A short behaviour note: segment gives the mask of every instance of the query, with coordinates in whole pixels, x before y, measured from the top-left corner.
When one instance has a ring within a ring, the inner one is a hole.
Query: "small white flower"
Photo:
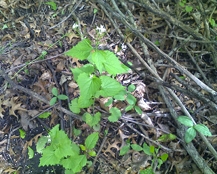
[[[126,51],[127,47],[125,44],[122,44],[121,47],[123,51]]]
[[[96,30],[98,30],[100,34],[104,33],[106,30],[104,26],[102,25],[100,25],[100,27],[97,26]]]
[[[74,29],[76,29],[78,26],[77,22],[76,24],[75,22],[72,27]]]

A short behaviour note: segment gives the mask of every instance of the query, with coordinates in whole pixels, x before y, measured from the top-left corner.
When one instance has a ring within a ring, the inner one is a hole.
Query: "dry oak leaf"
[[[21,107],[21,105],[23,103],[16,103],[16,99],[17,101],[18,97],[13,97],[11,98],[10,98],[4,101],[3,104],[4,105],[10,107],[9,114],[12,115],[16,116],[17,118],[17,115],[15,113],[16,110],[20,110],[25,111],[27,110]]]

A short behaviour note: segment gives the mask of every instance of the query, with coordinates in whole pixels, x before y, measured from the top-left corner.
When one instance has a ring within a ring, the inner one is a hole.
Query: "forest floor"
[[[111,0],[70,0],[49,1],[17,0],[0,0],[0,173],[24,174],[31,173],[64,173],[64,168],[59,165],[39,167],[41,154],[36,152],[36,145],[40,137],[46,135],[55,125],[59,125],[73,142],[83,145],[88,135],[95,131],[99,131],[99,138],[94,149],[97,155],[87,156],[93,165],[83,167],[80,173],[124,174],[167,173],[176,174],[189,173],[193,174],[206,173],[217,173],[217,82],[217,20],[216,0],[200,1],[196,0],[164,1],[160,4],[158,0],[142,0],[138,1],[128,0],[115,1]],[[68,56],[65,53],[78,43],[85,38],[91,40],[98,49],[112,51],[121,61],[132,69],[128,73],[120,74],[114,77],[118,82],[127,88],[132,84],[136,87],[132,94],[137,100],[137,109],[125,110],[129,103],[127,99],[121,102],[113,102],[112,105],[121,110],[121,117],[116,122],[108,120],[109,110],[105,105],[109,98],[99,98],[92,107],[83,108],[79,114],[73,114],[69,105],[72,100],[79,96],[80,90],[73,77],[71,69],[85,65],[87,61]],[[81,116],[85,113],[92,113],[99,112],[103,115],[95,127],[89,125]],[[55,86],[58,90],[58,94],[65,94],[69,99],[59,101],[52,106],[48,103],[53,98],[52,90]],[[97,33],[103,31],[104,35],[98,40]],[[49,113],[46,118],[40,117],[44,112]],[[30,157],[30,147],[34,152],[34,156]],[[150,148],[148,153],[144,147]],[[181,122],[188,126],[184,126]]]

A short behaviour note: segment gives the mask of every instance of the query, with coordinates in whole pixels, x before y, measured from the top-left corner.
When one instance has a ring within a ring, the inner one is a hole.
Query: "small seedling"
[[[138,152],[142,151],[147,155],[152,156],[153,159],[152,160],[151,169],[149,168],[145,170],[142,171],[144,172],[151,171],[151,173],[153,173],[153,169],[156,162],[157,162],[158,165],[157,168],[160,169],[161,165],[167,160],[168,156],[168,154],[166,153],[161,154],[160,156],[158,155],[159,149],[160,148],[155,148],[155,147],[151,145],[152,146],[149,146],[145,143],[144,142],[142,148],[140,145],[136,144],[131,144],[130,145],[129,140],[126,145],[121,148],[120,153],[121,156],[126,154],[127,153],[128,153],[131,148],[135,151],[139,151]]]
[[[194,124],[192,120],[189,117],[185,116],[179,116],[178,119],[179,122],[188,127],[189,127],[186,132],[184,138],[186,143],[190,143],[196,136],[196,131],[197,131],[206,136],[212,136],[211,132],[210,132],[208,127],[203,124]]]
[[[64,131],[60,130],[59,129],[59,125],[57,125],[51,129],[49,133],[49,136],[42,136],[38,141],[36,145],[36,151],[41,154],[43,155],[41,156],[39,166],[54,165],[62,165],[65,169],[65,173],[76,173],[81,171],[84,166],[92,164],[91,162],[87,160],[90,157],[96,156],[96,152],[92,149],[94,149],[99,138],[99,133],[95,132],[89,135],[86,139],[84,143],[84,145],[79,145],[71,141],[65,133]]]
[[[53,89],[52,87],[52,94],[55,96],[50,100],[50,104],[51,106],[54,105],[57,101],[57,99],[61,100],[65,100],[69,98],[67,96],[62,94],[58,94],[58,89],[54,87]]]

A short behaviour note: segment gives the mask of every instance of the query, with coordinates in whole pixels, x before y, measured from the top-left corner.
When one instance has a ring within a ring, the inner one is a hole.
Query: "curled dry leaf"
[[[97,101],[99,101],[100,105],[101,108],[108,112],[109,112],[109,111],[112,106],[112,104],[108,105],[110,106],[105,106],[106,102],[109,102],[107,101],[111,98],[101,98]]]
[[[6,2],[4,1],[6,0],[0,0],[0,7],[5,8],[5,9],[9,7],[8,6]]]
[[[140,100],[139,98],[139,102],[138,100],[137,105],[144,111],[153,109],[144,101],[144,100],[142,97]]]
[[[143,98],[144,96],[145,91],[146,93],[146,86],[143,82],[139,81],[138,81],[131,83],[136,85],[136,89],[135,90],[132,94],[137,98]]]

